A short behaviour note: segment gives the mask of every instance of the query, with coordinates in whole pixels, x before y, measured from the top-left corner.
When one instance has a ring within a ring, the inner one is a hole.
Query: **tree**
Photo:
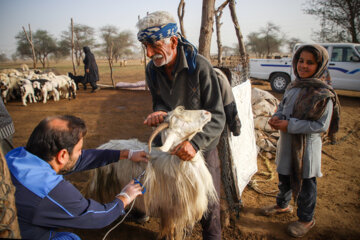
[[[30,45],[24,32],[22,31],[20,31],[15,37],[15,38],[17,41],[17,50],[16,48],[17,55],[18,55],[23,58],[32,58],[32,53]],[[35,63],[37,60],[38,59],[35,59]]]
[[[12,54],[11,57],[12,61],[15,62],[17,61],[17,56],[16,52]]]
[[[297,43],[301,43],[302,41],[298,38],[291,38],[286,41],[288,46],[288,49],[290,53],[292,52],[294,48]]]
[[[5,62],[9,60],[5,53],[1,53],[0,56],[0,62]]]
[[[215,0],[203,0],[202,11],[202,16],[200,33],[199,40],[199,47],[198,49],[200,54],[204,56],[206,58],[210,60],[210,55],[211,39],[213,31],[214,16],[215,8]]]
[[[81,63],[83,58],[83,47],[88,46],[91,50],[95,45],[95,32],[94,28],[91,27],[86,25],[80,24],[74,24],[73,28],[74,36],[74,53],[76,61],[77,66],[80,66]],[[67,31],[63,31],[61,36],[62,42],[64,42],[63,46],[65,47],[64,51],[66,51],[69,56],[72,44],[71,42],[72,40],[72,27],[70,23],[69,30]]]
[[[34,50],[33,52],[31,47],[28,41],[28,37],[26,32],[20,32],[16,35],[17,43],[17,52],[21,57],[25,57],[34,58],[32,53],[35,53],[35,61],[34,65],[36,69],[36,63],[38,59],[41,62],[44,69],[46,66],[46,61],[48,61],[48,56],[51,54],[56,54],[58,50],[57,46],[56,41],[46,30],[37,30],[33,36],[31,37]]]
[[[271,56],[273,53],[278,52],[280,51],[280,47],[281,45],[284,41],[280,36],[279,38],[280,31],[280,27],[270,22],[267,24],[265,28],[261,28],[259,32],[252,32],[248,35],[248,39],[247,46],[250,51],[256,54],[257,57]]]
[[[37,57],[42,64],[44,69],[46,66],[46,61],[48,61],[48,57],[50,54],[54,54],[56,53],[58,49],[56,44],[56,40],[45,30],[37,30],[35,34],[34,35],[34,46]]]
[[[304,12],[310,15],[314,15],[322,20],[321,31],[316,33],[319,37],[320,40],[331,41],[331,42],[338,41],[347,41],[355,43],[359,43],[360,39],[360,0],[311,0],[307,2],[308,7],[304,9]]]
[[[113,56],[115,58],[115,62],[127,55],[133,54],[132,53],[131,47],[135,47],[135,43],[133,34],[129,31],[122,31],[124,32],[120,32],[114,39],[114,43]]]
[[[106,25],[108,26],[105,26],[100,29],[101,33],[101,36],[104,42],[103,41],[102,47],[103,45],[103,50],[106,55],[109,64],[110,70],[110,76],[114,89],[115,87],[115,83],[113,79],[113,70],[114,50],[114,43],[118,33],[118,31],[117,27],[110,25]]]
[[[267,54],[269,56],[273,54],[271,53],[278,52],[279,52],[279,49],[283,41],[278,35],[280,32],[280,27],[270,22],[268,22],[265,28],[260,29],[260,33],[263,34],[263,40],[264,38]]]
[[[257,58],[262,58],[266,56],[266,46],[263,37],[261,37],[259,32],[252,32],[248,34],[247,38],[248,40],[246,46],[249,51],[255,54]]]

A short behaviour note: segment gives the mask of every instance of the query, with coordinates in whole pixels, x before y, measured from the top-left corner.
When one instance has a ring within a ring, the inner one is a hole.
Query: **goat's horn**
[[[166,128],[170,127],[168,122],[163,122],[165,123],[161,123],[152,133],[149,139],[148,143],[149,153],[151,152],[151,145],[153,140],[160,132]]]

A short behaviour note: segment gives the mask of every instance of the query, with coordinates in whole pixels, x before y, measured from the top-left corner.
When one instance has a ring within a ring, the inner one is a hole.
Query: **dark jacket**
[[[153,111],[163,111],[167,112],[172,110],[179,106],[183,106],[188,110],[197,110],[202,109],[211,112],[212,118],[210,122],[204,127],[202,132],[197,133],[191,141],[192,145],[198,150],[208,151],[216,147],[225,124],[225,117],[223,104],[218,80],[217,76],[210,63],[202,56],[198,54],[196,57],[196,67],[192,73],[188,72],[189,68],[182,45],[177,47],[178,52],[175,67],[173,74],[174,77],[172,83],[168,80],[164,71],[163,67],[156,67],[151,60],[146,68],[146,79],[152,95],[153,107]]]
[[[86,199],[70,182],[65,180],[62,175],[58,175],[47,162],[28,152],[22,146],[9,152],[6,156],[7,163],[10,171],[13,183],[16,188],[15,196],[19,225],[22,238],[27,239],[50,239],[54,231],[59,228],[74,228],[91,229],[102,228],[110,224],[120,216],[124,214],[124,207],[122,201],[114,197],[114,201],[106,204],[101,204],[91,199]],[[93,150],[83,150],[73,172],[96,168],[117,161],[120,155],[120,151],[112,150]]]
[[[84,47],[83,49],[85,53],[85,57],[83,61],[84,65],[84,69],[85,75],[84,74],[85,82],[94,82],[99,81],[99,78],[98,67],[96,63],[94,55],[91,52],[89,47]],[[86,73],[86,69],[89,69],[89,73]]]
[[[1,97],[0,102],[0,139],[3,139],[8,138],[8,137],[13,135],[15,131],[12,119],[7,110],[5,106]]]

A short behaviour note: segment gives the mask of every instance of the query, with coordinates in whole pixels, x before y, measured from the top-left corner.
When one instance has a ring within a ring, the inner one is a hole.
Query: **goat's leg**
[[[22,102],[24,106],[27,106],[26,101],[26,97],[28,96],[25,95],[23,96],[22,97]]]
[[[32,94],[33,102],[36,103],[37,101],[36,102],[35,94]]]

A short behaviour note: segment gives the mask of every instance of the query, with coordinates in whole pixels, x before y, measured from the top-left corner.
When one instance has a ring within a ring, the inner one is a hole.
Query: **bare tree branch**
[[[32,34],[30,24],[28,24],[29,29],[29,33],[30,37],[28,35],[24,27],[22,27],[28,41],[31,47],[32,51],[33,64],[33,68],[35,69],[37,68],[36,63],[36,55],[34,45],[32,39]]]

